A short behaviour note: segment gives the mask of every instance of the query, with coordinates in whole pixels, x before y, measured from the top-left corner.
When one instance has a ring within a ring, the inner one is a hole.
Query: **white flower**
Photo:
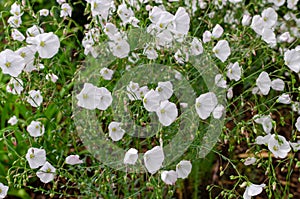
[[[212,33],[209,31],[205,31],[203,34],[203,43],[207,43],[207,42],[211,41]]]
[[[225,40],[220,40],[213,49],[213,51],[218,59],[219,59],[223,62],[225,62],[231,53],[231,52],[228,42]]]
[[[49,10],[47,9],[41,9],[39,12],[40,16],[45,16],[45,17],[49,15]]]
[[[283,6],[286,0],[268,0],[271,2],[275,4],[273,5],[276,5],[278,7],[282,6],[282,4]]]
[[[24,88],[23,87],[23,81],[21,79],[17,78],[11,78],[9,82],[6,87],[6,91],[13,94],[17,94],[20,95]]]
[[[235,64],[230,63],[227,68],[227,77],[231,80],[233,80],[238,81],[241,77],[242,70],[241,67],[240,67],[238,62],[233,63]]]
[[[203,52],[203,47],[201,42],[198,38],[194,37],[191,43],[191,50],[190,48],[191,55],[197,56],[198,55],[202,54]]]
[[[233,89],[231,86],[227,91],[227,95],[226,95],[228,99],[232,99],[233,95]]]
[[[148,59],[153,60],[157,59],[158,55],[158,54],[155,49],[151,47],[147,47],[146,49],[145,47],[144,54],[146,55]]]
[[[198,114],[200,118],[204,120],[208,118],[217,105],[218,103],[216,95],[212,92],[207,92],[209,93],[202,94],[196,99],[196,103],[195,105],[197,113]]]
[[[122,40],[116,43],[114,42],[110,42],[109,45],[113,55],[119,58],[123,58],[127,57],[130,51],[130,47],[127,41],[122,39]]]
[[[297,9],[297,5],[299,0],[287,0],[287,6],[289,9],[296,10]]]
[[[67,1],[65,0],[57,0],[55,1],[59,4],[65,3]]]
[[[271,83],[272,90],[273,89],[277,91],[283,91],[284,89],[284,85],[285,87],[284,82],[284,81],[278,78],[276,79],[274,79]]]
[[[119,5],[118,8],[117,13],[118,15],[121,19],[123,23],[123,25],[125,25],[130,22],[130,18],[133,17],[134,17],[134,13],[130,7],[128,9],[125,3],[123,3]]]
[[[247,26],[250,25],[251,20],[252,18],[250,14],[244,14],[242,20],[242,24],[243,26]]]
[[[263,11],[261,15],[262,15],[262,18],[264,27],[269,28],[271,28],[275,26],[276,25],[278,16],[276,12],[273,8],[270,7],[264,10]]]
[[[130,81],[129,85],[126,87],[128,92],[128,94],[127,94],[130,100],[133,100],[131,101],[141,99],[139,89],[140,89],[139,84],[134,82]]]
[[[138,92],[138,97],[139,95],[141,99],[144,98],[145,94],[149,92],[149,90],[148,86],[142,86],[144,87],[140,87],[137,92]]]
[[[18,16],[22,15],[21,11],[21,7],[20,6],[16,1],[11,7],[10,13],[13,15]]]
[[[218,104],[220,105],[217,105],[213,111],[213,117],[216,119],[220,119],[222,116],[225,110],[225,108],[222,104]]]
[[[295,126],[299,132],[300,130],[300,117],[298,117],[296,123],[295,122]]]
[[[100,75],[101,75],[103,79],[107,80],[111,80],[114,73],[114,71],[105,67],[100,70]]]
[[[255,163],[257,159],[254,157],[249,157],[245,160],[244,165],[249,166],[247,165],[251,165]]]
[[[107,19],[109,12],[110,9],[112,5],[112,2],[109,0],[91,0],[91,8],[92,16],[94,17],[98,15],[99,15],[105,20]]]
[[[45,130],[44,127],[44,125],[40,122],[36,121],[32,121],[28,127],[27,126],[27,130],[32,137],[38,137],[43,135]]]
[[[264,130],[267,134],[271,133],[273,126],[272,120],[270,116],[269,115],[263,116],[256,115],[254,120],[255,122],[262,125]]]
[[[26,156],[25,156],[29,164],[30,168],[34,169],[39,167],[45,164],[46,160],[46,151],[43,149],[33,148],[33,147],[28,149]]]
[[[60,46],[60,42],[58,36],[56,35],[52,32],[48,33],[44,33],[36,35],[35,37],[27,38],[27,43],[30,43],[35,45],[40,57],[43,58],[51,58],[55,55],[56,55],[58,51]]]
[[[11,117],[8,121],[9,124],[13,125],[17,124],[18,120],[16,116],[15,115]]]
[[[269,141],[272,135],[270,134],[265,135],[267,136],[258,136],[256,139],[255,143],[259,145],[265,144],[264,145],[268,144]]]
[[[38,178],[39,178],[41,182],[46,183],[47,183],[53,180],[55,176],[56,169],[48,162],[46,162],[40,169],[36,174]]]
[[[299,141],[295,143],[289,142],[290,146],[292,147],[295,152],[300,150],[300,141]]]
[[[56,74],[50,73],[46,75],[46,80],[50,80],[54,83],[58,80],[58,76],[54,75]]]
[[[297,73],[299,73],[300,69],[300,51],[298,51],[294,49],[290,50],[289,50],[284,53],[284,57],[285,63],[291,70]]]
[[[138,151],[136,149],[132,148],[130,148],[126,153],[123,161],[125,165],[126,164],[129,164],[134,165],[136,162],[138,158]]]
[[[256,81],[256,85],[257,85],[260,91],[263,95],[268,95],[268,94],[270,90],[271,84],[271,80],[268,73],[264,71],[263,72],[262,71]]]
[[[188,14],[185,9],[186,8],[180,7],[179,7],[175,14],[175,15],[173,19],[174,20],[173,22],[175,27],[174,28],[176,32],[181,34],[183,35],[187,35],[188,32],[190,27],[190,18]]]
[[[277,100],[279,103],[288,104],[292,103],[291,102],[291,99],[289,95],[290,94],[282,94],[282,96],[281,94]]]
[[[264,187],[265,187],[265,184],[261,184],[259,185],[255,184],[251,184],[249,187],[248,185],[243,195],[243,199],[251,199],[252,196],[256,196],[262,192]]]
[[[96,107],[97,109],[102,110],[106,110],[112,103],[112,96],[110,91],[104,87],[98,88],[97,86],[96,88],[96,92],[99,94],[100,98],[100,99]]]
[[[34,66],[34,61],[35,57],[36,49],[34,45],[29,45],[20,48],[15,52],[19,55],[24,59],[25,66],[24,71],[29,72],[34,71],[32,70],[37,70],[36,66]]]
[[[24,60],[22,57],[15,52],[9,49],[6,49],[0,53],[0,68],[2,69],[2,73],[4,74],[8,74],[13,77],[17,77],[22,71],[25,65]]]
[[[156,113],[159,119],[159,122],[164,126],[168,126],[172,124],[176,119],[178,115],[178,111],[176,105],[174,103],[170,102],[167,100],[163,101],[162,101],[159,107],[156,111]]]
[[[32,90],[28,92],[29,96],[27,96],[27,102],[30,103],[31,106],[35,107],[39,107],[43,101],[43,98],[39,90]]]
[[[7,195],[7,194],[9,187],[5,185],[2,183],[0,183],[0,198],[2,199],[6,197]]]
[[[187,178],[191,171],[192,167],[192,166],[191,162],[186,160],[183,160],[179,162],[176,166],[176,173],[178,174],[178,178],[182,178],[183,179]]]
[[[33,25],[33,26],[27,29],[26,31],[26,35],[29,37],[34,37],[40,34],[44,33],[44,30],[41,28],[35,25]]]
[[[289,144],[283,136],[279,135],[276,135],[272,134],[268,142],[268,149],[273,153],[274,157],[278,158],[285,158],[288,154],[288,153],[291,149],[290,145]]]
[[[83,163],[82,159],[81,161],[79,155],[70,155],[68,156],[67,156],[65,161],[67,165],[68,164],[73,165],[79,164],[82,164]]]
[[[114,141],[118,141],[122,139],[125,133],[125,129],[124,131],[121,127],[122,124],[118,122],[111,122],[108,127],[109,133],[109,137]]]
[[[226,80],[223,76],[222,74],[217,74],[215,77],[215,85],[221,88],[227,88],[227,84]]]
[[[68,16],[71,17],[72,13],[72,9],[70,5],[67,3],[63,3],[61,6],[61,8],[60,17],[64,17]]]
[[[12,31],[11,35],[13,39],[13,40],[22,41],[26,38],[25,37],[21,32],[16,29],[12,29]]]
[[[75,97],[79,100],[78,101],[77,105],[84,108],[91,110],[98,108],[101,110],[103,109],[104,110],[111,104],[112,100],[112,98],[110,92],[105,88],[102,89],[95,86],[89,83],[85,83],[83,88],[79,94]],[[101,105],[100,103],[101,101]]]
[[[156,146],[150,150],[146,151],[144,155],[144,162],[145,166],[149,173],[153,174],[157,172],[161,167],[164,160],[164,155],[163,150],[161,146]]]
[[[255,15],[252,20],[252,22],[250,26],[258,35],[262,35],[262,32],[264,28],[264,22],[262,18],[259,15]]]
[[[218,24],[213,28],[212,35],[214,38],[220,38],[222,35],[224,31],[224,29]]]
[[[171,82],[169,81],[165,81],[167,82],[158,82],[158,86],[155,91],[160,95],[160,99],[163,100],[168,100],[173,94],[173,86]]]
[[[277,41],[276,40],[276,36],[273,30],[269,28],[264,28],[262,32],[262,38],[266,43],[270,44],[271,47],[276,46]]]
[[[161,178],[164,183],[168,185],[174,185],[177,180],[177,173],[173,170],[169,170],[171,171],[163,171],[161,174]]]
[[[153,90],[152,88],[150,91],[145,94],[147,95],[145,95],[143,100],[143,104],[146,110],[150,112],[154,112],[159,108],[160,104],[160,96],[158,92]]]
[[[9,25],[13,28],[19,28],[22,23],[22,21],[21,16],[12,16],[10,17],[9,17],[8,21]]]

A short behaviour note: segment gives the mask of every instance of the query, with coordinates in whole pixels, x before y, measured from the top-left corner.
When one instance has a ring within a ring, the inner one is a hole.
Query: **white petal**
[[[191,171],[192,167],[192,166],[191,162],[186,160],[183,160],[179,162],[176,167],[176,173],[178,174],[178,178],[182,178],[183,179],[187,178]]]
[[[153,174],[157,172],[161,167],[164,160],[164,154],[161,146],[156,146],[152,149],[147,151],[144,155],[144,162],[145,166],[147,169],[149,173]]]

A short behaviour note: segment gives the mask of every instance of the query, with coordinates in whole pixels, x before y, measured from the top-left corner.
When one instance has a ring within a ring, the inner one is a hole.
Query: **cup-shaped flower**
[[[149,173],[153,174],[157,172],[161,167],[164,160],[164,155],[163,150],[161,146],[156,146],[150,150],[149,150],[144,154],[144,158],[143,156],[145,166]]]
[[[169,81],[165,81],[167,82],[158,82],[158,86],[155,91],[160,95],[160,99],[163,100],[168,100],[173,94],[173,86],[171,82]]]
[[[290,94],[283,93],[285,94],[280,95],[277,100],[277,102],[285,104],[290,104],[292,101],[289,95]]]
[[[297,73],[299,73],[300,69],[300,51],[298,51],[294,49],[290,50],[289,50],[284,53],[284,57],[285,63],[291,70]]]
[[[159,107],[156,111],[156,113],[159,119],[159,122],[164,126],[168,126],[172,124],[176,119],[178,115],[178,111],[176,105],[174,103],[170,102],[167,100],[161,102]]]
[[[160,96],[158,92],[153,90],[152,88],[150,91],[145,94],[147,95],[145,95],[143,100],[143,104],[146,110],[150,112],[154,112],[159,108],[160,104]]]
[[[22,71],[23,70],[25,65],[24,60],[22,57],[15,52],[9,49],[6,49],[0,53],[0,68],[2,69],[2,73],[4,74],[8,74],[13,77],[17,77]]]
[[[21,32],[16,29],[12,29],[11,35],[13,39],[13,40],[22,41],[26,38],[25,37]]]
[[[221,88],[227,88],[227,84],[226,80],[223,76],[222,74],[217,74],[215,77],[215,85]]]
[[[100,96],[100,100],[96,108],[100,110],[106,110],[112,103],[112,96],[110,91],[104,87],[99,87],[101,88],[97,88],[97,91]]]
[[[296,123],[295,124],[296,129],[299,131],[300,131],[300,115],[297,119]]]
[[[8,121],[8,122],[10,125],[14,125],[17,124],[18,120],[16,116],[15,115],[11,117]]]
[[[192,167],[192,166],[191,162],[186,160],[183,160],[179,162],[176,166],[176,173],[178,174],[178,178],[182,178],[183,179],[187,178],[191,171]]]
[[[283,91],[285,86],[284,81],[278,78],[276,79],[274,79],[271,83],[272,90],[273,89],[277,91]]]
[[[264,71],[263,72],[262,71],[256,81],[256,84],[260,91],[263,95],[268,95],[269,92],[271,87],[271,80],[268,73]]]
[[[46,160],[46,151],[44,149],[40,149],[32,147],[28,149],[26,156],[25,156],[29,164],[30,168],[34,169],[39,167],[45,164]]]
[[[7,195],[7,194],[9,187],[5,185],[2,183],[0,183],[0,199],[2,199],[6,197]]]
[[[25,65],[24,71],[28,72],[32,72],[33,70],[37,70],[36,66],[34,66],[34,62],[36,50],[36,47],[33,45],[27,45],[27,46],[19,48],[16,52],[18,54],[24,59]]]
[[[222,35],[224,31],[224,29],[218,24],[213,28],[212,32],[212,36],[215,38],[220,38]]]
[[[161,178],[164,183],[168,185],[174,185],[176,183],[178,176],[178,174],[173,170],[169,170],[171,171],[163,171],[161,174]]]
[[[231,53],[231,48],[230,50],[229,43],[225,40],[220,40],[213,49],[213,51],[215,54],[215,56],[223,62],[225,62]]]
[[[275,26],[276,25],[278,16],[276,12],[273,8],[270,7],[264,10],[263,11],[261,15],[262,15],[262,17],[263,23],[265,28],[271,28]]]
[[[262,192],[264,187],[265,187],[265,184],[261,184],[259,185],[255,184],[251,184],[249,187],[248,185],[243,195],[243,198],[246,199],[251,199],[252,196],[256,196]]]
[[[202,54],[203,52],[203,47],[201,42],[198,38],[194,37],[191,43],[191,47],[190,51],[191,55],[197,56],[198,55]]]
[[[39,107],[43,101],[43,98],[39,90],[32,90],[28,92],[29,96],[27,96],[27,102],[30,103],[31,106],[35,107]]]
[[[212,113],[214,118],[216,119],[220,119],[222,116],[225,110],[225,108],[222,104],[218,104],[213,111],[213,113]]]
[[[118,122],[111,122],[108,127],[109,133],[109,137],[114,141],[118,141],[122,139],[125,133],[125,129],[124,131],[121,127],[122,124]]]
[[[98,88],[92,84],[90,83],[85,83],[82,90],[81,91],[76,97],[78,100],[78,101],[77,105],[81,107],[85,108],[89,110],[93,110],[97,108],[98,108],[101,110],[106,110],[111,103],[112,101],[111,93],[105,88]]]
[[[274,157],[279,158],[285,158],[288,154],[288,153],[291,149],[290,145],[289,144],[283,136],[279,135],[276,135],[272,134],[268,142],[268,149],[273,153]]]
[[[251,165],[255,163],[257,159],[254,157],[250,157],[246,158],[246,159],[244,163],[244,165],[249,166],[247,165]]]
[[[218,101],[216,95],[212,92],[207,92],[209,93],[201,94],[196,100],[196,101],[195,105],[197,113],[198,114],[200,118],[204,120],[208,118],[217,105],[218,103]]]
[[[39,178],[41,182],[46,183],[50,182],[54,179],[56,170],[49,162],[46,162],[40,169],[36,174],[38,178]]]
[[[115,43],[116,42],[110,42],[109,45],[113,55],[119,58],[123,58],[127,57],[130,51],[130,46],[126,40],[122,39],[122,40]]]
[[[7,83],[6,91],[13,94],[17,94],[20,95],[24,88],[23,87],[23,81],[21,79],[17,78],[11,78],[8,84]]]
[[[30,38],[27,38],[27,43],[30,43],[35,45],[40,57],[43,58],[51,58],[55,55],[56,55],[58,51],[60,46],[60,42],[58,36],[56,35],[52,32],[48,33],[45,33],[39,34],[34,37]]]
[[[114,73],[114,71],[105,67],[100,70],[100,75],[101,75],[103,79],[107,80],[111,80]]]
[[[68,164],[71,165],[82,164],[83,163],[82,159],[81,161],[79,155],[70,155],[68,156],[67,156],[65,161],[67,165]]]
[[[61,6],[60,18],[61,17],[67,17],[67,16],[71,17],[72,15],[72,10],[71,6],[67,3],[63,3]]]
[[[44,125],[40,122],[36,121],[32,121],[28,127],[27,125],[27,130],[32,137],[38,137],[43,135],[45,130],[44,127]]]
[[[238,81],[241,77],[242,70],[241,67],[240,67],[238,62],[233,63],[235,64],[230,63],[227,68],[227,77],[231,80],[233,80]]]
[[[124,164],[128,164],[133,165],[135,164],[138,158],[138,151],[135,149],[134,148],[130,148],[125,154],[124,161],[123,159]]]
[[[260,17],[262,16],[256,15],[255,15],[252,20],[252,22],[250,26],[258,35],[262,35],[262,32],[264,27],[264,23],[262,18]]]

